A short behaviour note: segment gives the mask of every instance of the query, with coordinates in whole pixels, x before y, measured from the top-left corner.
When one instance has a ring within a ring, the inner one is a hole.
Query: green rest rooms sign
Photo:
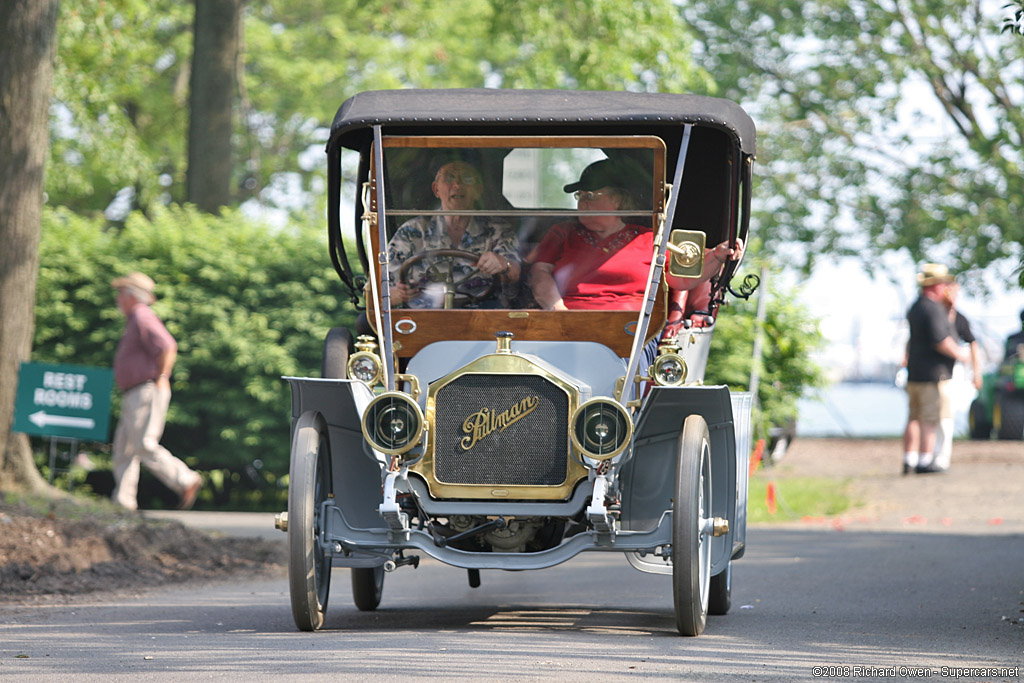
[[[28,434],[108,442],[113,372],[110,368],[32,363],[21,363],[12,430]]]

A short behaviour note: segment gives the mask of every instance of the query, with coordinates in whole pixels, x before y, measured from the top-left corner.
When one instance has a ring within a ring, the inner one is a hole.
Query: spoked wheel
[[[697,414],[686,418],[680,438],[676,470],[673,516],[673,595],[677,627],[681,635],[699,636],[704,629],[708,610],[711,558],[711,471],[709,431],[705,419]]]
[[[716,575],[711,577],[709,591],[708,613],[712,615],[723,615],[727,614],[731,606],[731,584],[732,562],[730,561],[725,570]]]
[[[453,307],[459,308],[485,299],[491,295],[498,283],[498,278],[484,275],[475,269],[481,255],[472,252],[456,249],[437,249],[425,251],[411,257],[404,262],[399,272],[399,281],[407,283],[411,266],[425,260],[431,264],[428,270],[430,274],[429,280],[442,283],[449,279],[454,295]],[[454,263],[461,263],[471,268],[470,272],[460,275],[454,275]],[[484,282],[474,283],[474,278],[482,279]]]
[[[325,552],[318,541],[324,524],[321,514],[321,506],[331,493],[330,451],[326,425],[318,415],[306,412],[296,423],[292,452],[289,493],[288,520],[289,550],[289,585],[294,622],[301,631],[318,630],[323,625],[330,587],[331,556]]]
[[[371,611],[377,609],[381,600],[385,573],[383,565],[371,568],[351,568],[352,593],[355,605],[360,611]]]

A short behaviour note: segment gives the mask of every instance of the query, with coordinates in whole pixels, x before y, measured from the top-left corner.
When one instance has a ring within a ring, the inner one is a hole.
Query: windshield
[[[387,249],[394,308],[461,308],[637,311],[641,307],[653,252],[653,235],[664,208],[665,149],[662,140],[648,136],[613,137],[449,137],[445,138],[387,137],[383,141]]]

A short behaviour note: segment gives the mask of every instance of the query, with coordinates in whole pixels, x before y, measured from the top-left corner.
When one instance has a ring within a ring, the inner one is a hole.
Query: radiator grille
[[[532,375],[466,374],[452,381],[437,392],[435,407],[434,474],[438,481],[453,484],[473,484],[507,486],[556,486],[566,481],[568,462],[568,425],[569,399],[565,392],[548,380]],[[530,412],[502,429],[498,426],[482,437],[483,430],[464,429],[467,419],[486,420],[487,425],[501,424],[500,413],[511,411],[505,418],[515,417],[515,406],[534,406]],[[479,413],[485,409],[487,413],[482,418]]]

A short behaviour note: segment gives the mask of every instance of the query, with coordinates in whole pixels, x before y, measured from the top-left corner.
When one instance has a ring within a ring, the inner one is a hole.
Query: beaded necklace
[[[634,225],[627,225],[617,232],[602,240],[581,224],[577,224],[576,229],[579,234],[587,245],[596,249],[600,249],[605,253],[616,251],[620,249],[634,239],[641,231],[639,227]]]

